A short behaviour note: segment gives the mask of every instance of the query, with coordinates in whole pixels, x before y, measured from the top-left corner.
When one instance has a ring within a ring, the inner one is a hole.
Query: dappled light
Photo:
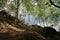
[[[60,2],[59,4],[60,0],[0,0],[0,40],[60,40],[60,4],[59,6]]]

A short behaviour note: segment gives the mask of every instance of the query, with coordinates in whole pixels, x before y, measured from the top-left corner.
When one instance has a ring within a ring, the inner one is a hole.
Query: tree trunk
[[[19,9],[20,5],[20,0],[17,0],[17,9],[16,16],[19,20],[20,18],[20,12],[19,14],[20,8]]]
[[[43,27],[45,27],[45,23],[43,18],[42,22],[43,20]]]
[[[39,19],[39,23],[41,27],[41,19]]]

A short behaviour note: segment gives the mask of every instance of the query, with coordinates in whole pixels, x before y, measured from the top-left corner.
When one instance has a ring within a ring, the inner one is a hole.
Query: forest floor
[[[53,34],[54,32],[52,29],[53,32],[49,31],[51,32],[46,32],[42,30],[45,29],[40,26],[36,25],[31,26],[33,25],[28,26],[30,25],[28,25],[23,23],[22,21],[18,20],[18,18],[12,16],[3,11],[0,11],[0,26],[2,26],[2,28],[0,30],[0,40],[60,40],[60,32],[56,32],[57,33]],[[44,33],[49,33],[47,35]],[[50,29],[46,30],[47,31]],[[51,35],[51,33],[52,33],[52,34]],[[50,35],[52,36],[49,36]]]
[[[8,28],[4,28],[6,29],[1,29],[0,32],[0,40],[60,40],[60,33],[58,31],[56,35],[57,36],[52,37],[54,38],[50,37],[47,37],[43,35],[42,34],[41,32],[41,36],[43,37],[38,37],[32,32],[27,30],[23,31],[24,30],[19,31],[15,31]],[[38,29],[37,29],[38,31],[40,30]],[[42,30],[41,31],[42,33]],[[37,31],[36,30],[36,32],[37,32]],[[39,34],[40,34],[40,33],[39,32]]]

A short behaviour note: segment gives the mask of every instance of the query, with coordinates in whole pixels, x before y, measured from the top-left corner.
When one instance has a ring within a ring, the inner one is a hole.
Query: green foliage
[[[9,6],[11,9],[12,10],[16,10],[16,8],[13,4],[9,4]]]
[[[25,7],[25,11],[28,11],[26,13],[30,13],[37,18],[36,19],[40,20],[41,19],[41,20],[44,20],[45,22],[48,22],[48,19],[50,18],[50,20],[55,22],[58,23],[58,18],[60,16],[60,14],[59,14],[60,12],[58,14],[58,11],[60,10],[51,5],[50,3],[49,0],[20,0],[20,3],[19,3],[20,7],[22,7],[24,11],[24,8],[23,7]],[[13,0],[8,2],[10,2],[10,4],[8,4],[9,8],[13,11],[17,13],[17,5],[18,3],[17,2],[18,0]],[[0,0],[1,2],[0,8],[2,7],[3,8],[4,6],[3,5],[6,5],[7,2],[8,0]],[[52,0],[54,3],[57,3],[60,4],[59,2],[60,2],[59,0],[56,1],[56,0]],[[21,4],[23,5],[21,6]],[[24,15],[26,15],[25,13]],[[2,5],[2,4],[4,4]],[[2,5],[2,6],[1,5]],[[23,11],[22,11],[23,12]]]
[[[2,10],[6,4],[7,2],[7,0],[0,0],[0,10]]]
[[[55,24],[55,22],[58,23],[58,19],[59,15],[58,13],[58,9],[52,6],[49,2],[49,0],[23,0],[22,3],[26,8],[28,12],[32,13],[32,15],[36,16],[37,19],[42,19],[40,20],[48,21],[49,17],[50,18],[52,22],[53,20]],[[56,0],[54,0],[52,1],[56,2]],[[47,4],[47,5],[46,6],[46,4]]]

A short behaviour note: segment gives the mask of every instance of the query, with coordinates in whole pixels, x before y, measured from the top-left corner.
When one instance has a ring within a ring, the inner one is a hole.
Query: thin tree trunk
[[[46,20],[46,24],[48,28],[48,22]]]
[[[5,2],[5,9],[8,14],[10,14],[10,12],[12,12],[10,8],[9,7],[7,2]]]
[[[43,25],[45,28],[45,24],[43,19]]]
[[[41,27],[41,19],[39,19],[39,23]]]
[[[17,0],[17,9],[16,16],[19,20],[20,18],[20,17],[19,10],[20,12],[19,8],[20,4],[20,0]]]

